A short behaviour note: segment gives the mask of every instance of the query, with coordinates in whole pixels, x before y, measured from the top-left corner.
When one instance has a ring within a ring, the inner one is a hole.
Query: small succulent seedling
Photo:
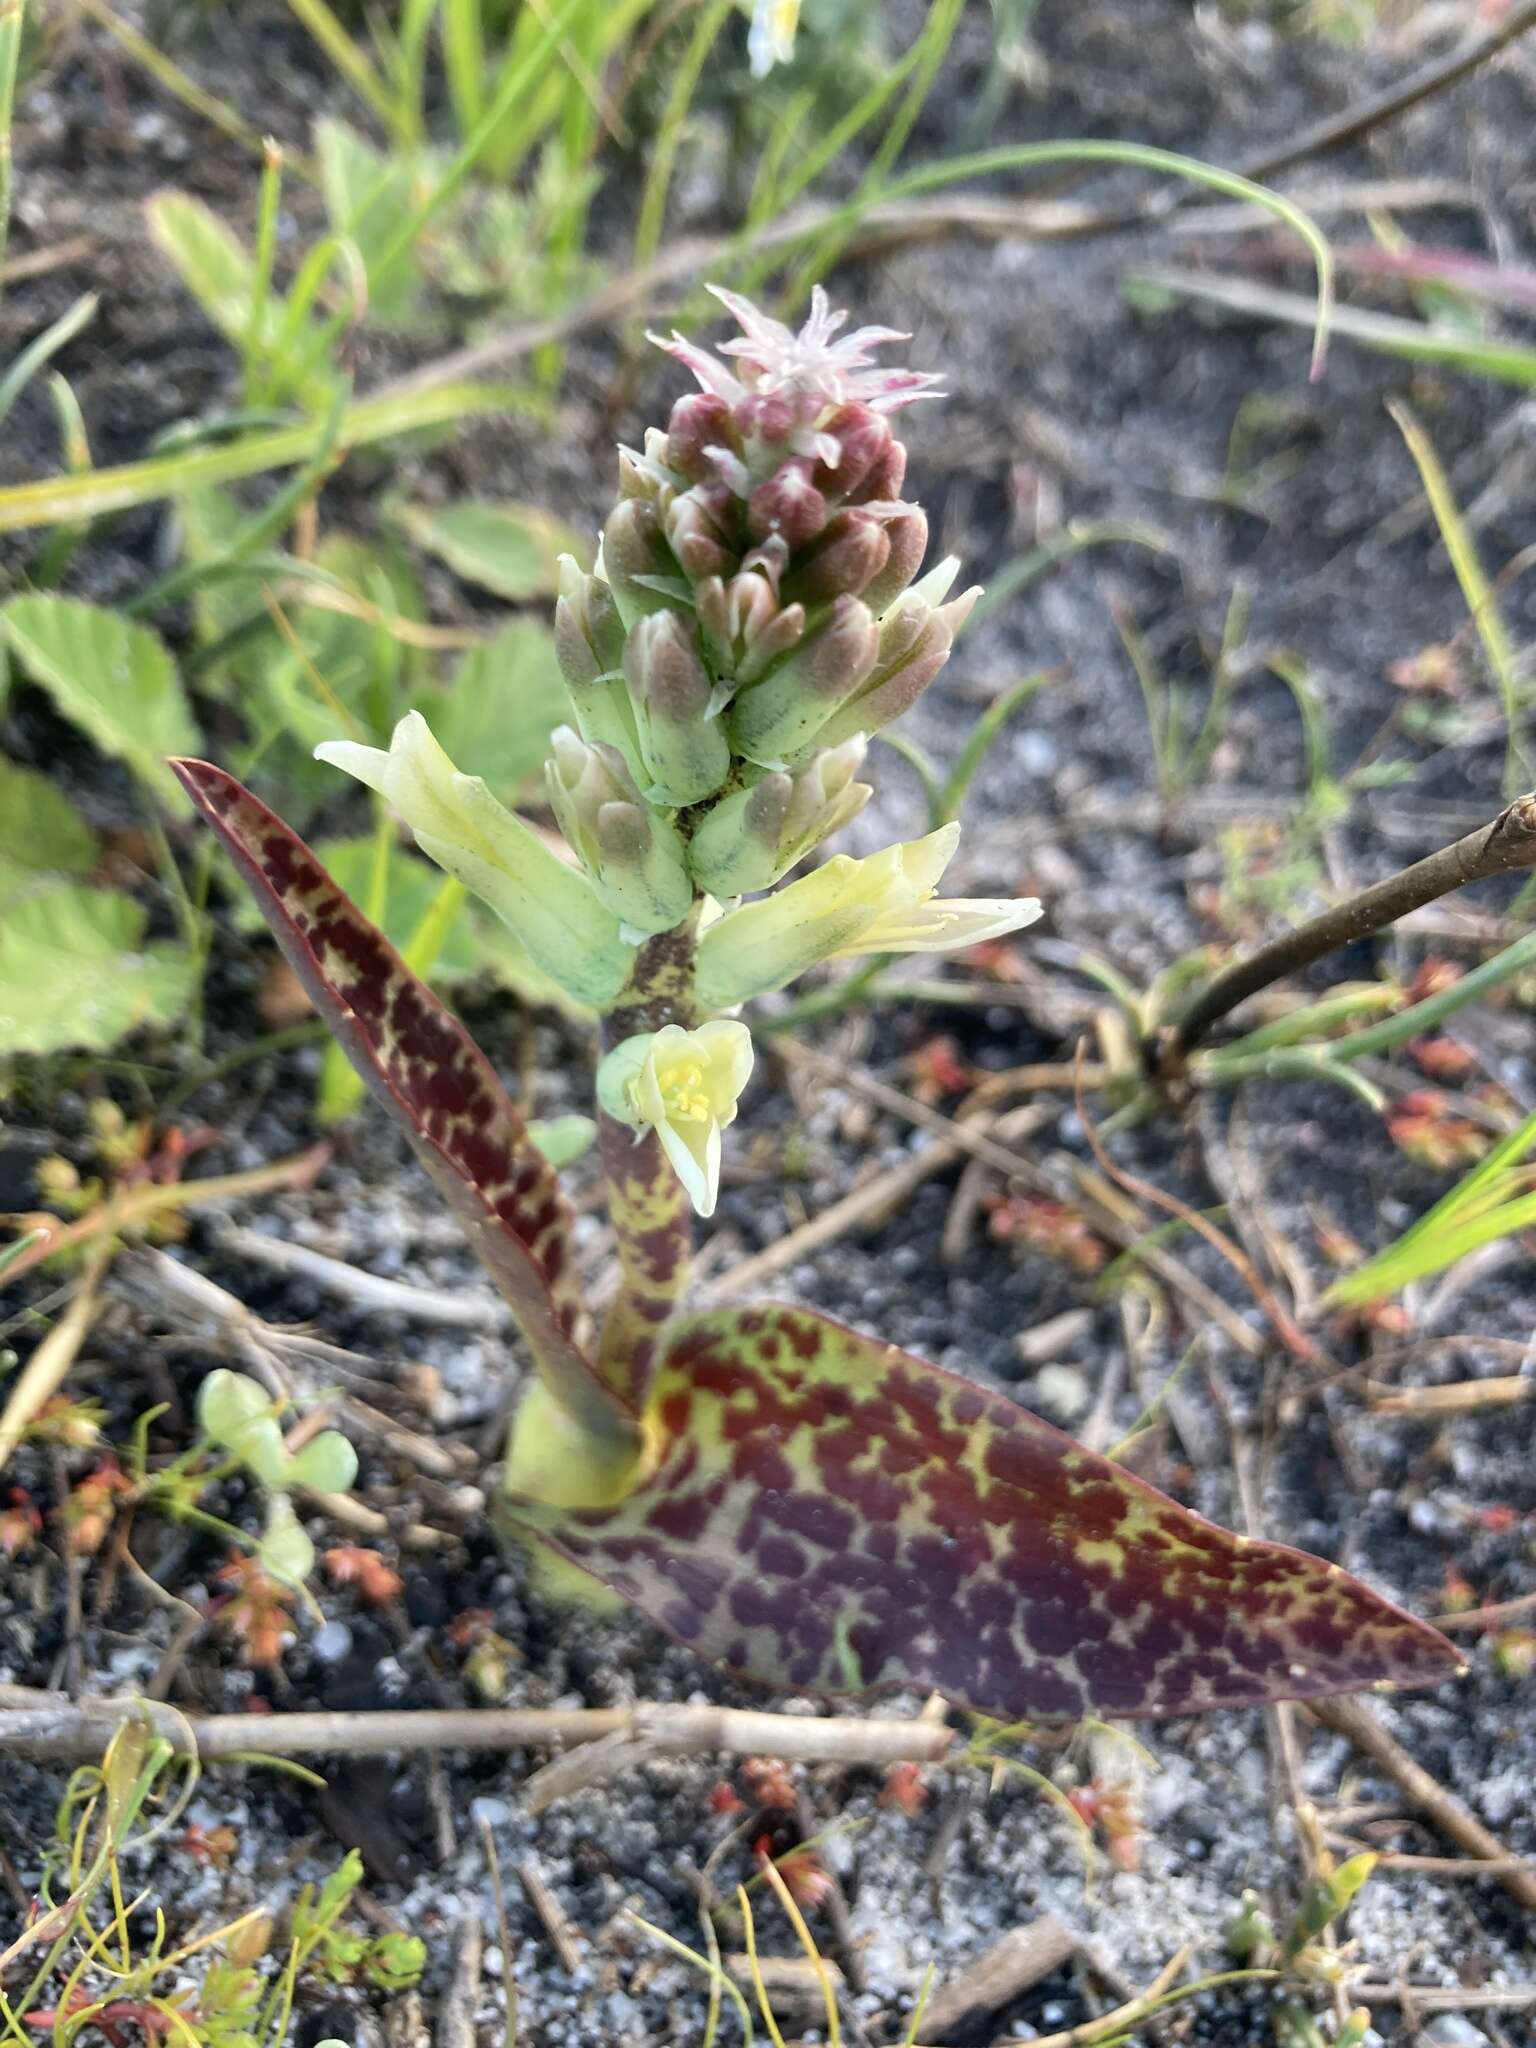
[[[976,593],[951,598],[953,560],[921,574],[928,522],[901,494],[907,458],[890,418],[935,380],[873,362],[889,329],[847,334],[819,291],[798,334],[722,292],[743,333],[714,356],[676,336],[665,344],[701,385],[623,459],[595,573],[567,564],[555,635],[573,717],[551,742],[548,797],[576,860],[569,864],[445,754],[419,716],[402,721],[387,752],[338,740],[318,751],[385,795],[425,852],[498,911],[542,971],[603,1018],[599,1140],[622,1281],[601,1329],[589,1335],[562,1188],[481,1052],[282,822],[217,767],[184,759],[176,772],[229,848],[295,970],[368,1084],[400,1122],[509,1301],[537,1369],[511,1433],[504,1503],[519,1530],[635,1604],[699,1655],[756,1682],[836,1693],[919,1686],[1001,1720],[1169,1714],[1447,1677],[1459,1662],[1448,1642],[1331,1564],[1219,1529],[990,1390],[807,1310],[783,1305],[686,1314],[692,1214],[714,1210],[723,1142],[753,1065],[743,1004],[838,956],[959,948],[1020,930],[1038,913],[1034,902],[938,900],[958,825],[859,860],[840,855],[785,880],[870,794],[857,778],[869,736],[907,708],[940,670]]]

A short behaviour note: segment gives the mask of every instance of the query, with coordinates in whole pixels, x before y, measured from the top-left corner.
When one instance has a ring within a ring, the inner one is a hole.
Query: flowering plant
[[[958,826],[859,860],[839,855],[778,887],[871,793],[857,778],[869,736],[908,707],[941,669],[976,593],[951,598],[955,562],[921,575],[927,519],[902,493],[906,461],[891,415],[931,392],[932,377],[874,361],[892,330],[843,328],[819,290],[798,333],[721,291],[742,332],[715,356],[677,335],[663,343],[700,385],[620,461],[619,494],[592,574],[567,561],[555,632],[573,720],[553,735],[546,784],[572,863],[451,761],[414,714],[385,751],[334,741],[318,752],[384,794],[426,853],[497,910],[542,970],[602,1018],[598,1127],[621,1283],[600,1330],[588,1328],[560,1185],[481,1052],[282,823],[219,769],[183,760],[176,771],[230,848],[284,950],[361,1073],[402,1123],[511,1304],[537,1370],[516,1414],[505,1475],[505,1510],[523,1535],[628,1599],[702,1656],[754,1680],[838,1693],[913,1684],[1000,1719],[1168,1713],[1440,1678],[1456,1667],[1450,1644],[1331,1564],[1222,1531],[991,1391],[806,1310],[781,1306],[686,1314],[693,1214],[714,1210],[723,1137],[753,1068],[749,1029],[730,1012],[832,957],[962,946],[1027,926],[1037,903],[938,898]]]

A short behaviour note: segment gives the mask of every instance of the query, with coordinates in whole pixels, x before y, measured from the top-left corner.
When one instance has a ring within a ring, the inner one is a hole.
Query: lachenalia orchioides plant
[[[619,461],[619,491],[592,574],[567,561],[554,632],[571,708],[545,763],[548,801],[573,857],[566,861],[409,715],[386,751],[337,740],[318,753],[382,794],[425,853],[498,912],[540,970],[603,1020],[596,1081],[601,1159],[622,1274],[600,1329],[584,1311],[563,1190],[483,1054],[284,824],[218,768],[182,760],[177,772],[231,852],[319,1011],[414,1146],[510,1304],[535,1369],[516,1414],[504,1478],[505,1513],[531,1544],[633,1603],[698,1655],[754,1682],[838,1694],[907,1685],[1003,1720],[1171,1714],[1445,1678],[1458,1663],[1448,1642],[1331,1563],[1218,1528],[987,1388],[798,1306],[687,1310],[693,1217],[715,1208],[722,1146],[754,1064],[746,1007],[825,960],[862,954],[949,949],[1028,925],[1035,902],[948,900],[937,893],[959,833],[954,825],[864,858],[811,859],[871,795],[860,776],[870,736],[909,707],[943,666],[976,593],[953,596],[955,561],[923,571],[928,522],[903,495],[906,453],[890,422],[935,380],[874,360],[894,331],[844,328],[819,289],[798,333],[720,291],[741,332],[714,356],[677,335],[663,343],[700,385]]]

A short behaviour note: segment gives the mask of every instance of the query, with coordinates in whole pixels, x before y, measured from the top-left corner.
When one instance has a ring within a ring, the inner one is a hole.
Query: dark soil
[[[1140,312],[1124,288],[1137,263],[1205,260],[1306,286],[1304,262],[1279,233],[1237,238],[1144,231],[1062,245],[947,237],[848,261],[833,295],[913,333],[912,360],[945,369],[948,398],[908,414],[912,486],[969,578],[986,583],[1066,519],[1145,523],[1165,545],[1084,548],[985,618],[908,726],[944,762],[980,705],[1023,673],[1054,674],[982,767],[960,864],[976,892],[1041,894],[1047,919],[1018,944],[1026,977],[969,1006],[889,1005],[824,1026],[817,1041],[903,1085],[938,1032],[978,1071],[1064,1057],[1103,996],[1072,962],[1097,955],[1140,988],[1200,947],[1253,936],[1440,844],[1498,808],[1505,754],[1497,701],[1387,400],[1405,397],[1430,429],[1494,572],[1530,541],[1530,402],[1508,387],[1377,358],[1338,341],[1322,382],[1307,382],[1308,336],[1186,310]],[[1194,1346],[1143,1472],[1215,1518],[1241,1524],[1240,1468],[1262,1533],[1335,1557],[1419,1613],[1440,1610],[1453,1569],[1487,1602],[1536,1590],[1536,1487],[1526,1409],[1436,1427],[1370,1415],[1360,1378],[1413,1384],[1516,1370],[1487,1340],[1529,1341],[1536,1317],[1528,1253],[1484,1259],[1461,1292],[1414,1300],[1410,1335],[1325,1330],[1337,1366],[1370,1366],[1321,1390],[1281,1351],[1255,1365],[1171,1301],[1152,1317],[1039,1253],[1013,1253],[978,1225],[957,1264],[936,1251],[956,1186],[940,1174],[882,1226],[783,1273],[777,1290],[1011,1391],[1068,1427],[1083,1425],[1112,1374],[1104,1440],[1128,1430]],[[490,1912],[478,1819],[488,1820],[505,1870],[534,1852],[588,1951],[568,1977],[519,1893],[511,1899],[523,2042],[626,2048],[700,2039],[703,1983],[620,1916],[626,1907],[696,1942],[694,1873],[729,1827],[710,1807],[718,1761],[662,1762],[528,1819],[517,1792],[535,1757],[448,1759],[445,1788],[417,1764],[332,1770],[324,1800],[269,1773],[210,1772],[189,1818],[234,1825],[239,1847],[222,1873],[164,1848],[151,1877],[187,1925],[281,1895],[360,1845],[378,1911],[428,1941],[427,2009],[444,1988],[462,1915]],[[1023,1781],[937,1777],[915,1817],[884,1801],[874,1773],[807,1770],[804,1791],[844,1889],[868,1991],[853,2002],[871,2041],[892,2038],[930,1960],[945,1979],[1008,1929],[1052,1911],[1083,1930],[1109,1983],[1136,1989],[1186,1942],[1212,1971],[1245,1887],[1287,1915],[1303,1868],[1271,1723],[1252,1713],[1151,1727],[1140,1869],[1085,1875],[1077,1837]],[[170,182],[248,220],[250,168],[82,29],[21,107],[16,249],[90,233],[100,319],[66,356],[102,463],[135,457],[159,429],[233,399],[234,369],[143,240],[140,199]],[[215,1633],[183,1659],[170,1697],[190,1709],[467,1703],[461,1615],[481,1609],[506,1645],[508,1705],[700,1698],[754,1704],[640,1622],[551,1609],[472,1518],[445,1559],[405,1553],[403,1598],[382,1611],[329,1588],[274,1672],[249,1673]],[[1158,0],[1038,9],[1039,83],[1011,97],[992,140],[1128,135],[1231,163],[1419,62],[1414,16],[1367,54]],[[1116,1139],[1126,1166],[1228,1216],[1289,1291],[1325,1282],[1319,1222],[1381,1244],[1447,1185],[1406,1158],[1363,1104],[1336,1092],[1266,1085]],[[1292,180],[1298,197],[1381,178],[1435,179],[1459,195],[1402,217],[1411,236],[1529,263],[1536,248],[1536,53],[1518,46],[1504,62]],[[737,1129],[707,1273],[762,1247],[925,1139],[844,1087],[767,1071]],[[391,1323],[234,1255],[202,1220],[177,1252],[274,1324],[300,1323],[372,1361],[379,1402],[419,1427],[481,1443],[517,1364],[502,1340]],[[424,489],[537,498],[582,525],[602,515],[614,436],[635,440],[676,382],[657,360],[621,388],[609,336],[579,341],[556,437],[495,421],[412,463]],[[240,1222],[427,1288],[490,1294],[403,1148],[370,1112],[344,1131],[317,1187],[254,1204]],[[1481,1989],[1536,1978],[1529,1923],[1496,1884],[1382,1869],[1350,1915],[1351,1957],[1371,1980]],[[1534,1854],[1532,1681],[1502,1674],[1491,1642],[1471,1637],[1465,1680],[1379,1709],[1404,1745],[1518,1854]],[[77,1651],[88,1690],[145,1684],[177,1624],[124,1577],[69,1644],[59,1567],[49,1557],[0,1570],[0,1683],[57,1685]],[[334,86],[279,8],[219,15],[178,54],[207,82],[298,143]],[[221,1349],[169,1338],[167,1321],[124,1295],[98,1328],[77,1378],[120,1442],[144,1407],[169,1400],[169,1446]],[[1159,790],[1144,707],[1117,614],[1199,714],[1235,588],[1252,598],[1238,683],[1207,773],[1192,790]],[[317,1048],[254,1063],[198,1092],[182,1114],[220,1132],[211,1171],[269,1162],[310,1141]],[[1318,1806],[1374,1805],[1355,1831],[1379,1848],[1451,1854],[1341,1742],[1297,1715],[1302,1792]],[[469,1012],[493,1056],[531,1075],[535,1114],[580,1105],[587,1052],[580,1033],[494,998]],[[22,1207],[38,1153],[86,1154],[85,1099],[50,1076],[23,1079],[0,1159],[0,1207]],[[1444,906],[1345,961],[1354,979],[1479,954],[1510,890]],[[109,602],[132,594],[164,553],[162,507],[117,519],[80,555],[77,588]],[[1522,1112],[1536,1103],[1529,1011],[1506,1006],[1458,1016],[1452,1034]],[[64,1774],[22,1765],[0,1781],[0,1837],[23,1894],[34,1886]],[[912,149],[952,148],[988,56],[991,10],[974,8]],[[1425,736],[1389,667],[1454,639],[1466,676],[1453,735]],[[1234,1987],[1163,2021],[1166,2042],[1257,2045],[1272,2039],[1265,1993]],[[227,934],[210,991],[209,1054],[241,1046],[266,954]],[[142,1524],[133,1541],[144,1569],[196,1605],[225,1555],[189,1532]],[[1316,827],[1297,701],[1269,658],[1298,663],[1323,709],[1341,804]],[[999,2037],[1025,2039],[1090,2017],[1088,1976],[1061,1973],[996,2019]],[[306,2012],[302,2038],[414,2039],[409,2000]],[[857,832],[870,845],[923,826],[915,779],[881,749],[882,789]],[[79,270],[16,288],[0,316],[8,352],[85,286]],[[44,763],[74,743],[25,689],[7,711],[7,751]],[[51,413],[29,396],[0,457],[7,481],[52,467]],[[432,1499],[368,1445],[359,1496],[432,1521]],[[1289,832],[1308,858],[1277,905],[1236,888]],[[327,491],[328,520],[367,524],[379,470],[360,459]],[[1053,1357],[1022,1364],[1018,1335],[1077,1306],[1090,1317]],[[1031,1145],[1082,1155],[1083,1129],[1065,1089]],[[1259,1323],[1237,1277],[1201,1244],[1179,1243],[1192,1268]],[[1530,2016],[1473,2012],[1456,2042],[1527,2040]],[[1515,642],[1536,638],[1536,580],[1501,593]],[[59,1472],[28,1450],[8,1476],[51,1503]],[[170,1077],[151,1045],[119,1091],[153,1099]],[[385,341],[359,367],[364,390],[410,358]],[[1377,2006],[1386,2041],[1421,2039],[1409,2007]],[[110,812],[114,783],[75,751],[71,767]],[[444,575],[429,584],[437,617],[462,613],[466,597]],[[1111,207],[1142,188],[1120,174],[1083,187]],[[1393,1095],[1425,1084],[1404,1056],[1379,1076]],[[0,1949],[16,1933],[19,1902],[0,1890]]]

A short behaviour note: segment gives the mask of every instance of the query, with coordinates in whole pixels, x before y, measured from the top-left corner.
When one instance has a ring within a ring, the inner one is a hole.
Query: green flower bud
[[[625,628],[631,631],[638,619],[689,601],[689,588],[665,540],[656,506],[639,498],[624,498],[617,504],[605,523],[600,564]]]
[[[686,914],[694,898],[681,837],[671,822],[648,811],[618,749],[587,743],[567,726],[553,731],[545,771],[550,803],[564,836],[581,861],[600,897],[620,918],[623,937],[637,939],[674,927]]]
[[[635,621],[625,648],[625,669],[636,726],[647,801],[677,808],[704,800],[722,787],[731,766],[729,745],[714,706],[715,692],[689,624],[679,614],[665,609]]]
[[[868,785],[852,781],[867,748],[861,736],[836,749],[818,754],[798,772],[768,771],[752,784],[719,800],[696,828],[688,849],[689,866],[698,885],[717,897],[726,898],[769,888],[818,844],[848,824],[873,794]]]
[[[784,583],[784,597],[810,604],[827,603],[841,595],[863,596],[873,612],[879,609],[866,595],[888,563],[892,543],[883,522],[865,511],[853,509],[835,513],[810,549],[801,551]]]
[[[851,595],[837,598],[821,625],[806,637],[762,679],[738,691],[727,716],[734,751],[764,766],[778,767],[811,746],[835,710],[856,694],[873,669],[879,650],[880,633],[867,606]]]
[[[611,590],[601,578],[583,573],[571,555],[559,559],[560,591],[555,610],[554,635],[556,656],[582,736],[592,742],[618,748],[632,769],[638,765],[639,755],[634,720],[622,668],[625,633]]]
[[[916,576],[927,548],[929,531],[926,514],[917,506],[885,521],[884,529],[888,542],[888,553],[884,564],[861,595],[878,616],[885,612],[899,595],[906,590]]]
[[[946,664],[957,632],[981,593],[978,585],[945,605],[931,600],[948,587],[958,565],[948,561],[899,598],[880,623],[878,658],[861,686],[830,714],[815,738],[818,745],[836,744],[858,732],[874,733],[908,710]]]

